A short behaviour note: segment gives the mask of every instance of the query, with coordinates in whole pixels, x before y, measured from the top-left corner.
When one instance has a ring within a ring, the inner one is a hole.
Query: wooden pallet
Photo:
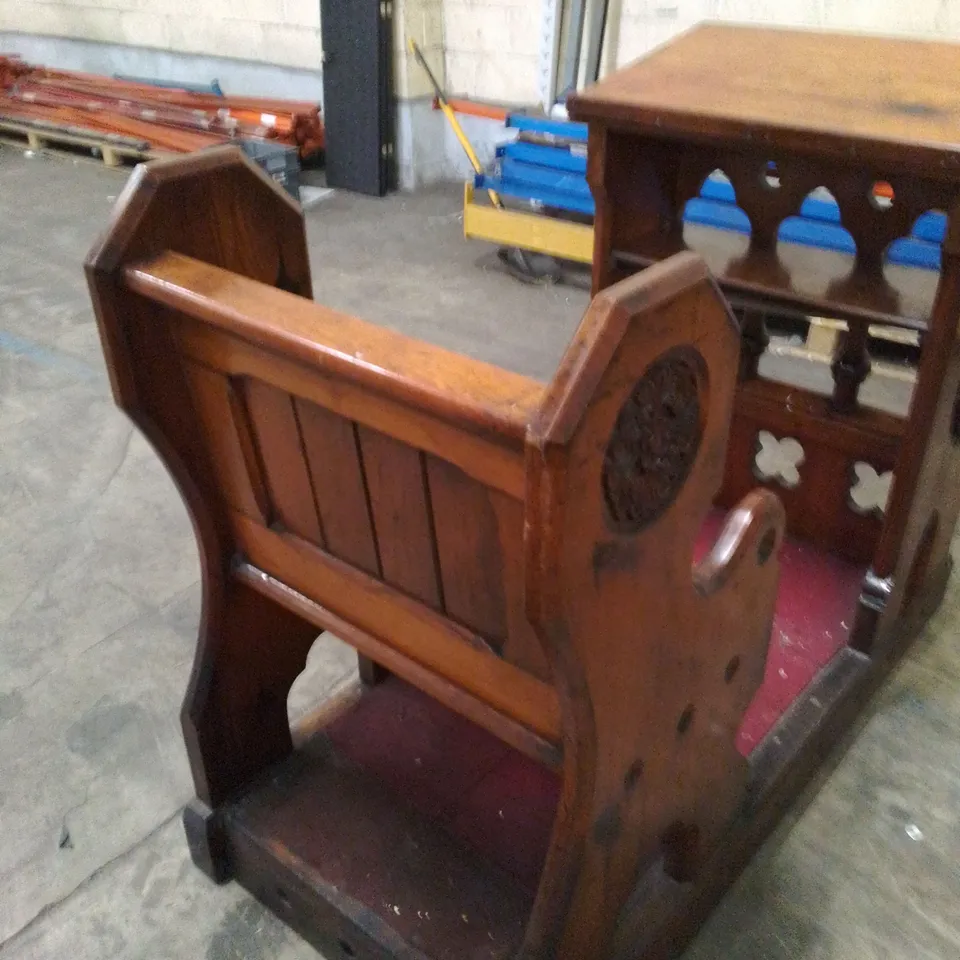
[[[117,143],[91,135],[35,127],[10,120],[0,120],[0,143],[36,151],[52,149],[56,151],[57,147],[77,147],[88,148],[93,156],[99,158],[106,166],[118,167],[129,161],[139,162],[146,160],[170,155],[164,152],[142,149],[121,143]]]

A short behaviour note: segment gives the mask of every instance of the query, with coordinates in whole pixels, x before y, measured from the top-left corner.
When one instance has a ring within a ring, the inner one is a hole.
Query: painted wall
[[[528,103],[537,101],[537,77],[542,0],[444,0],[444,22],[446,37],[447,72],[450,89],[464,95],[505,103]]]
[[[699,21],[709,19],[955,38],[960,39],[960,0],[611,0],[607,32],[608,48],[603,59],[605,67],[627,64]],[[529,104],[538,102],[538,70],[544,0],[404,0],[413,14],[406,19],[407,29],[415,31],[426,23],[425,33],[436,44],[434,60],[439,63],[441,48],[445,53],[445,77],[452,94],[508,104]],[[416,19],[428,8],[423,20]]]
[[[318,69],[321,61],[320,18],[319,0],[143,0],[53,0],[44,3],[33,0],[0,0],[0,31],[67,37],[76,39],[242,59],[297,68]]]
[[[960,39],[960,0],[611,0],[607,33],[608,45],[603,62],[606,67],[628,63],[698,22],[710,19]],[[538,102],[538,76],[543,0],[408,0],[408,4],[433,7],[433,24],[440,10],[447,81],[452,94],[510,104],[529,104]]]
[[[394,11],[395,94],[402,99],[420,98],[432,95],[432,88],[424,71],[416,62],[409,49],[409,39],[415,40],[434,75],[441,84],[445,84],[444,19],[444,0],[395,0]]]
[[[273,64],[318,71],[321,61],[320,0],[22,0],[0,0],[0,30],[76,39]],[[402,99],[428,95],[426,79],[408,56],[406,37],[417,38],[440,78],[453,94],[509,104],[528,104],[538,101],[538,70],[544,0],[395,0],[397,93]],[[719,19],[960,38],[960,0],[611,0],[605,65],[627,63],[702,19]]]
[[[615,57],[618,66],[628,63],[701,20],[710,19],[879,33],[960,39],[960,3],[955,0],[622,0],[623,6]]]
[[[542,0],[397,0],[398,75],[397,89],[400,96],[413,98],[430,94],[429,83],[407,52],[407,38],[412,37],[421,47],[439,81],[454,95],[504,103],[527,104],[537,101],[537,75],[541,9]]]
[[[321,99],[320,0],[0,0],[0,49],[18,50],[33,61],[95,72],[114,72],[197,81],[218,77],[230,92]],[[430,108],[431,90],[427,78],[408,52],[407,40],[417,40],[437,77],[450,94],[514,106],[539,103],[543,9],[557,0],[393,0],[396,38],[394,61],[398,107],[396,144],[401,183],[407,187],[440,179],[456,179],[468,174],[467,162],[440,114]],[[632,61],[698,21],[710,19],[960,38],[960,0],[610,0],[603,70]],[[483,161],[507,132],[495,122],[470,118],[464,122]]]

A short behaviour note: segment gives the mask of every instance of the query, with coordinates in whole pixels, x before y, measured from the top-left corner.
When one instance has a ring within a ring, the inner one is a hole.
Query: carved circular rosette
[[[685,483],[695,460],[702,440],[701,391],[706,368],[699,353],[690,346],[667,351],[650,364],[620,409],[606,448],[602,473],[602,488],[608,522],[618,533],[635,534],[659,518],[674,501]]]

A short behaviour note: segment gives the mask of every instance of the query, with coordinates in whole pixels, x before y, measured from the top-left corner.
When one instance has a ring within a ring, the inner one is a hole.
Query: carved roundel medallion
[[[699,354],[689,347],[665,352],[647,368],[619,412],[605,451],[602,476],[602,487],[609,520],[618,533],[635,533],[655,520],[672,504],[689,475],[702,439],[700,391],[703,363]]]

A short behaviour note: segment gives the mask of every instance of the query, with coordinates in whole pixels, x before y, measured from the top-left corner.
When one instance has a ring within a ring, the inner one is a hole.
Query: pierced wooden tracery
[[[786,218],[799,215],[805,199],[819,188],[828,188],[840,209],[840,225],[848,231],[857,248],[848,273],[831,282],[827,296],[841,305],[862,304],[864,309],[896,316],[901,312],[902,298],[883,273],[886,250],[896,240],[909,235],[919,216],[933,209],[949,209],[956,192],[948,183],[821,162],[805,157],[774,156],[758,151],[732,153],[686,146],[677,164],[671,205],[675,215],[673,223],[662,223],[664,231],[682,241],[682,213],[688,201],[698,196],[706,178],[718,169],[727,176],[735,192],[736,204],[750,219],[751,231],[747,253],[727,265],[726,277],[763,286],[790,286],[790,274],[778,251],[778,230]],[[832,368],[835,386],[832,405],[839,412],[848,413],[857,408],[859,388],[870,372],[866,330],[874,318],[845,316],[850,331],[839,340]],[[760,312],[745,312],[741,380],[756,377],[758,361],[767,341]]]
[[[854,239],[857,249],[854,265],[848,279],[852,283],[883,280],[883,262],[886,249],[894,240],[907,235],[918,218],[931,209],[947,209],[955,192],[949,185],[930,180],[825,164],[806,157],[772,156],[759,152],[725,154],[710,150],[696,150],[687,148],[681,160],[673,206],[679,216],[688,200],[699,195],[704,180],[715,170],[722,170],[734,188],[737,205],[747,214],[751,224],[750,254],[776,252],[778,228],[787,217],[799,214],[804,200],[819,187],[827,187],[840,209],[841,222]]]

